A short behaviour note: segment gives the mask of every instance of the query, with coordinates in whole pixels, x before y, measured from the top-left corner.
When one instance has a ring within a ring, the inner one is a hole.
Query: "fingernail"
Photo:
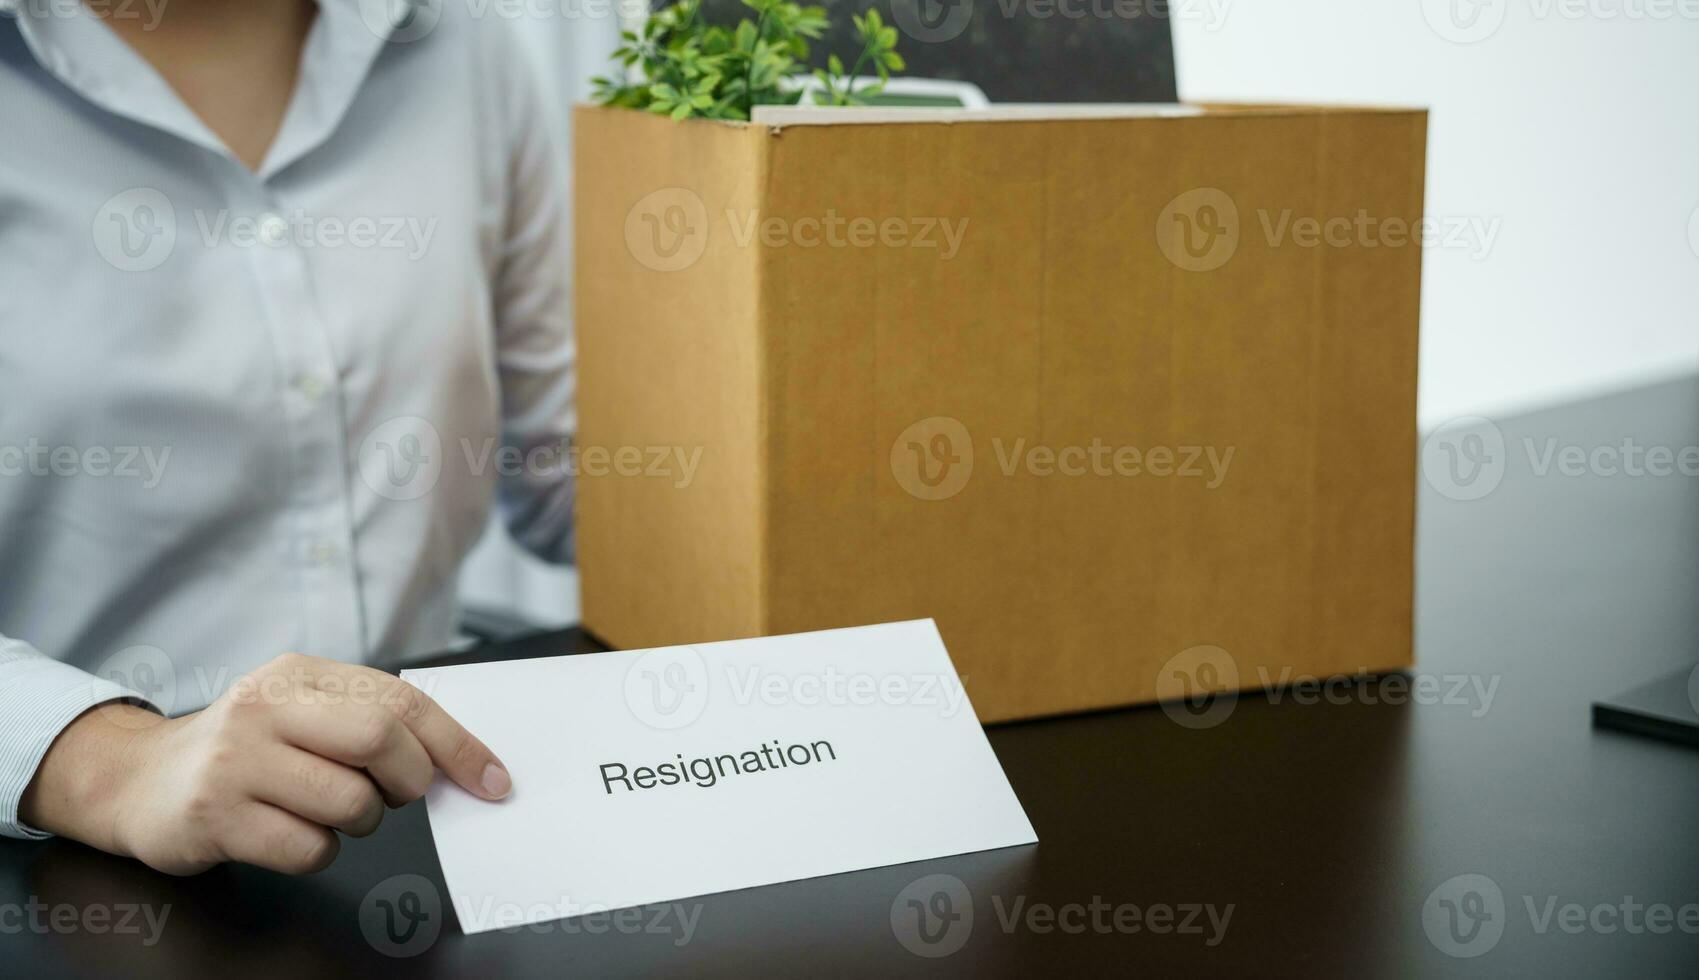
[[[512,781],[510,775],[503,767],[495,763],[490,763],[485,769],[482,776],[482,786],[486,794],[492,799],[504,799],[512,790]]]

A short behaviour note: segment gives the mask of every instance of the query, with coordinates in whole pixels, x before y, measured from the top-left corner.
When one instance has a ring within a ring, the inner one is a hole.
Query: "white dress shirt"
[[[141,56],[75,1],[0,0],[0,834],[40,836],[18,822],[18,802],[55,735],[91,705],[136,696],[173,715],[205,706],[249,670],[287,650],[352,662],[389,661],[443,648],[455,637],[457,570],[497,500],[517,540],[552,561],[570,557],[572,488],[563,448],[573,429],[568,237],[555,130],[508,21],[441,4],[436,22],[369,23],[392,3],[321,0],[286,117],[258,173],[241,164]]]

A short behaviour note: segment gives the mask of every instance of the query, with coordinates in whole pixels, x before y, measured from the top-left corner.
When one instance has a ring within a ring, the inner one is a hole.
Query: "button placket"
[[[260,241],[251,257],[269,327],[284,358],[283,373],[289,388],[284,406],[290,445],[295,538],[292,544],[302,589],[303,633],[309,654],[356,659],[365,653],[362,604],[354,565],[346,441],[338,392],[339,374],[326,324],[310,300],[313,290],[308,264],[298,244],[289,240],[289,228],[274,201],[268,203],[258,221]]]

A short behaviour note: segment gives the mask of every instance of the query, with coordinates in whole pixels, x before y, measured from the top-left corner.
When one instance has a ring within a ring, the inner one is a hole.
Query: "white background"
[[[1699,240],[1690,240],[1690,222],[1699,203],[1699,3],[1660,0],[1673,15],[1660,19],[1595,16],[1602,12],[1646,9],[1647,0],[1588,0],[1584,17],[1565,16],[1572,5],[1535,0],[1455,0],[1464,19],[1479,8],[1478,32],[1498,23],[1485,39],[1463,45],[1441,37],[1440,28],[1467,37],[1452,24],[1446,0],[1233,0],[1216,25],[1188,0],[1174,0],[1176,56],[1182,99],[1287,100],[1413,105],[1430,107],[1427,207],[1428,216],[1502,218],[1498,239],[1483,260],[1456,250],[1430,248],[1425,252],[1419,421],[1424,431],[1461,414],[1499,415],[1699,370]]]

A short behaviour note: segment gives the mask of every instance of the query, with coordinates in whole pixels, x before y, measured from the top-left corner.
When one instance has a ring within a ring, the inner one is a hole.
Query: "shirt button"
[[[308,401],[315,401],[323,395],[325,388],[325,384],[319,377],[312,375],[305,375],[298,378],[295,386],[299,393]]]
[[[274,213],[266,213],[260,220],[258,228],[261,243],[269,247],[277,247],[286,243],[288,231],[288,224],[282,217]]]
[[[332,564],[339,558],[339,551],[335,544],[329,541],[322,540],[313,543],[309,551],[309,559],[314,566],[327,566]]]

